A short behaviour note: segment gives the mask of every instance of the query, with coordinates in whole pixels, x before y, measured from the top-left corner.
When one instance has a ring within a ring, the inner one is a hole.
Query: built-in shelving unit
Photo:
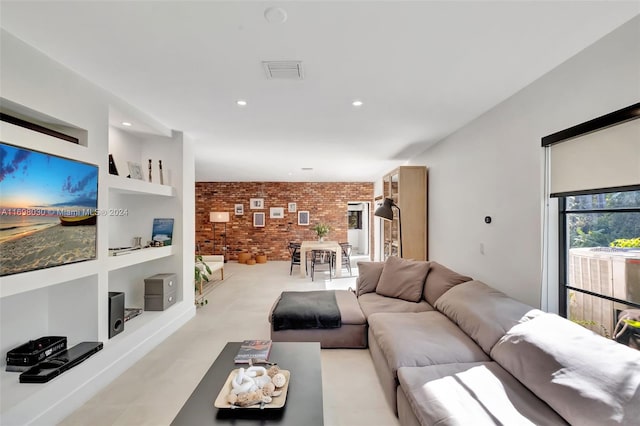
[[[106,134],[103,128],[87,128],[88,146],[82,147],[51,144],[40,150],[99,165],[98,215],[96,259],[52,268],[21,273],[0,278],[0,356],[0,424],[55,424],[138,360],[196,314],[193,299],[193,267],[184,264],[193,261],[192,250],[183,250],[187,246],[193,246],[193,235],[185,245],[185,236],[193,233],[193,182],[184,182],[183,169],[193,169],[193,158],[185,157],[183,135],[178,132],[151,134],[134,133],[109,125],[109,116],[101,121],[109,130],[107,140],[96,136]],[[29,340],[48,335],[67,336],[69,348],[83,341],[102,341],[103,349],[82,363],[45,384],[22,384],[18,382],[19,373],[4,372],[6,351]],[[125,307],[144,307],[144,278],[168,271],[178,276],[177,302],[165,311],[146,311],[126,322],[122,332],[109,339],[108,292],[113,291],[125,292]],[[150,247],[115,256],[109,256],[109,247],[129,246],[133,237],[141,237],[143,244],[152,239],[153,218],[174,218],[174,226],[171,246]],[[108,154],[112,154],[124,173],[127,161],[145,164],[153,158],[153,182],[129,178],[108,174]],[[164,184],[160,184],[158,160],[163,160]]]

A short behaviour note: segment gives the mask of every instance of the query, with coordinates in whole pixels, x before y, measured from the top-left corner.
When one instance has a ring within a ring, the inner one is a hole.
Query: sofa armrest
[[[222,255],[203,255],[202,258],[204,262],[209,263],[221,262],[224,263],[224,256]]]

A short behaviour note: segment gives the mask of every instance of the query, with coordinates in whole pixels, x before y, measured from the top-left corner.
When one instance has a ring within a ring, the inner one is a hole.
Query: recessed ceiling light
[[[237,100],[236,103],[238,106],[242,106],[243,107],[247,105],[247,101],[245,100],[239,99],[241,100]]]
[[[306,171],[311,171],[314,169],[311,167],[302,167],[301,170]]]
[[[128,122],[122,122],[122,125],[125,126],[132,126],[132,123]]]
[[[280,24],[286,22],[287,18],[287,14],[285,10],[281,8],[275,7],[270,7],[264,10],[264,17],[267,22],[274,24]]]
[[[360,100],[354,100],[352,103],[353,106],[355,107],[359,107],[363,105],[363,102]]]

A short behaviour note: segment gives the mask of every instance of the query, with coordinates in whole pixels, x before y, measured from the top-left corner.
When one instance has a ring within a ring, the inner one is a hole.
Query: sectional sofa
[[[515,300],[481,282],[455,272],[435,262],[417,262],[392,257],[385,262],[360,262],[355,296],[368,324],[368,346],[386,397],[402,425],[481,425],[486,424],[519,425],[525,424],[624,425],[640,425],[640,352],[599,336],[572,322],[553,314],[546,313]]]

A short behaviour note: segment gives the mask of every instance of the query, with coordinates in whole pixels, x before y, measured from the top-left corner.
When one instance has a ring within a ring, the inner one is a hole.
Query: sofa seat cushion
[[[496,344],[491,352],[492,358],[570,423],[578,425],[637,425],[640,418],[640,352],[598,335],[568,320],[553,314],[546,313],[515,326]]]
[[[546,404],[529,391],[512,376],[494,362],[481,362],[479,363],[460,363],[437,365],[422,367],[401,367],[398,371],[398,380],[420,425],[566,425],[565,421]]]
[[[489,361],[487,355],[447,317],[435,311],[416,313],[379,313],[373,314],[368,318],[371,335],[381,350],[394,377],[398,368],[403,367],[418,367],[439,364],[463,362]]]
[[[409,312],[417,312],[434,311],[433,307],[423,300],[417,303],[389,297],[382,296],[374,292],[360,295],[358,301],[363,312],[366,317],[370,316],[371,314],[383,312],[389,313],[398,312],[396,313]]]
[[[529,320],[543,312],[511,298],[499,291],[479,281],[469,281],[455,286],[441,296],[435,303],[435,307],[454,322],[481,347],[488,354],[497,341],[510,329],[516,324]]]

